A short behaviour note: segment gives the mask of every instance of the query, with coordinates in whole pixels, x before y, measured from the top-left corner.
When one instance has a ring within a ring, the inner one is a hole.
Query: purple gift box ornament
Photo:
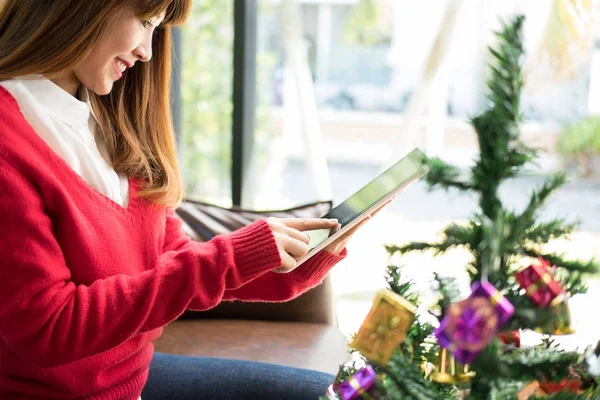
[[[337,387],[337,391],[342,400],[352,400],[362,398],[372,400],[373,398],[368,392],[375,384],[377,377],[376,372],[369,364],[365,367],[360,369]]]
[[[440,345],[452,352],[457,361],[463,364],[470,364],[476,357],[496,336],[499,331],[510,319],[514,313],[514,307],[490,282],[475,282],[472,287],[472,293],[467,299],[449,306],[445,316],[434,333]]]

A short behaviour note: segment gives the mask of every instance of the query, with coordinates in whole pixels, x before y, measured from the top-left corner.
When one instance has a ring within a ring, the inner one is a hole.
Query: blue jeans
[[[334,376],[319,372],[255,362],[208,358],[192,357],[155,353],[151,363],[148,381],[142,393],[142,400],[195,400],[200,399],[223,400],[243,400],[247,399],[268,400],[316,400],[325,393],[326,389],[334,381]]]

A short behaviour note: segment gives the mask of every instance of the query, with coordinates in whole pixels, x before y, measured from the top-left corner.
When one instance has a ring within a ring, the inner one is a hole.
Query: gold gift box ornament
[[[357,350],[368,359],[381,365],[386,365],[391,357],[394,350],[405,340],[407,331],[414,321],[417,307],[401,296],[388,289],[380,289],[377,293],[376,297],[370,310],[359,330],[350,345]]]

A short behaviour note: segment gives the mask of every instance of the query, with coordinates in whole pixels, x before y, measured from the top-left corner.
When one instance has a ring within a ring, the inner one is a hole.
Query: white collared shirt
[[[92,113],[87,88],[81,91],[83,101],[79,100],[43,76],[32,76],[0,82],[16,99],[25,118],[34,130],[47,144],[58,155],[79,175],[93,188],[113,201],[123,207],[127,207],[129,192],[127,177],[119,176],[113,168],[105,146],[100,143],[95,135],[97,123]]]

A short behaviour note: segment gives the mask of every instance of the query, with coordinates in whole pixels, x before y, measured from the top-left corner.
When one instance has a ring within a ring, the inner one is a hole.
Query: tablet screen
[[[426,155],[416,148],[406,156],[378,176],[346,200],[334,208],[322,218],[334,218],[339,221],[340,227],[334,231],[324,230],[320,230],[304,231],[310,236],[309,251],[313,249],[322,243],[338,230],[342,229],[389,195],[418,175],[421,177],[428,168]]]

